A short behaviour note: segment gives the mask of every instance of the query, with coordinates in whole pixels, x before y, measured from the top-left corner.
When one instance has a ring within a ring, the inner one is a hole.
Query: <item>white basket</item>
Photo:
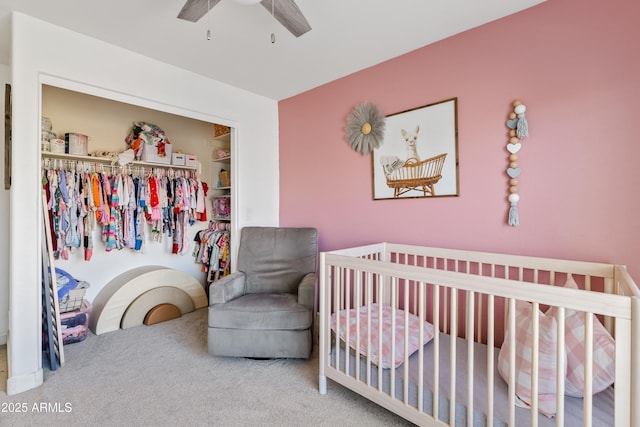
[[[88,156],[88,143],[89,137],[86,135],[74,133],[65,133],[65,141],[68,145],[68,154],[77,155]]]
[[[64,154],[65,152],[65,140],[61,139],[51,139],[49,142],[49,148],[51,153],[55,153]]]
[[[64,296],[58,301],[59,309],[60,313],[66,313],[80,308],[82,304],[86,291],[89,286],[87,282],[83,281],[79,281],[76,288],[71,290]]]

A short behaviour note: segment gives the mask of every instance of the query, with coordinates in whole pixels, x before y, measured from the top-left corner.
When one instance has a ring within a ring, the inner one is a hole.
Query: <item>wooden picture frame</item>
[[[381,146],[372,153],[373,200],[390,199],[459,196],[458,152],[457,141],[457,98],[453,98],[386,116],[384,140]]]
[[[11,101],[11,87],[9,84],[5,84],[5,97],[4,120],[4,138],[5,142],[4,161],[4,186],[5,190],[10,190],[11,184],[11,156],[12,146],[11,148],[12,138],[11,132],[12,126]]]

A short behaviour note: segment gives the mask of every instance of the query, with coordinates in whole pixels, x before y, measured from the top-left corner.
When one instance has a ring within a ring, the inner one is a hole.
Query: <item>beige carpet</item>
[[[91,334],[85,341],[65,346],[66,365],[53,372],[46,369],[44,386],[13,396],[7,396],[4,387],[0,394],[0,426],[68,425],[98,426],[205,426],[406,426],[411,424],[330,380],[326,396],[318,393],[318,366],[317,347],[311,360],[278,359],[262,361],[239,358],[221,358],[208,355],[206,343],[207,309],[201,309],[177,319],[151,326],[141,326],[97,336]],[[26,412],[15,413],[18,408]]]

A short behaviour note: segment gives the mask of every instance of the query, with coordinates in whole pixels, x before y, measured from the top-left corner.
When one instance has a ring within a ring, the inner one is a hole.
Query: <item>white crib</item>
[[[319,390],[325,395],[329,378],[418,425],[482,426],[565,425],[640,426],[639,370],[640,366],[640,292],[624,266],[608,264],[381,243],[372,245],[321,253],[320,288]],[[570,314],[584,320],[584,352],[583,398],[566,396],[567,354],[565,321]],[[507,334],[506,330],[516,331],[517,310],[523,303],[539,316],[530,315],[531,350],[524,355],[530,358],[529,385],[532,393],[525,406],[515,387],[522,377],[516,371],[516,332]],[[614,383],[601,391],[593,388],[595,356],[600,353],[594,337],[601,323],[615,340]],[[557,339],[554,349],[553,379],[540,374],[546,371],[540,358],[549,343],[539,337],[546,332],[540,321],[554,312],[551,331]],[[540,415],[543,398],[538,387],[552,380],[554,414]],[[507,364],[506,381],[495,366],[505,336],[510,349],[501,356]],[[572,289],[561,286],[572,277],[581,289]],[[432,326],[433,339],[423,345],[420,341]],[[417,343],[417,350],[412,353],[411,343]]]

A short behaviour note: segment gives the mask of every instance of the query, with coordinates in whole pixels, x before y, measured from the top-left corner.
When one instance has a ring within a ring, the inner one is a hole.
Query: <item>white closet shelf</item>
[[[61,160],[76,161],[99,163],[103,164],[112,162],[112,159],[104,157],[77,155],[62,153],[55,153],[46,151],[42,151],[40,155],[44,158],[61,159]],[[156,168],[176,169],[195,170],[198,168],[193,166],[174,165],[170,164],[146,162],[142,161],[133,161],[128,165],[149,167]],[[119,164],[114,166],[120,166]]]

